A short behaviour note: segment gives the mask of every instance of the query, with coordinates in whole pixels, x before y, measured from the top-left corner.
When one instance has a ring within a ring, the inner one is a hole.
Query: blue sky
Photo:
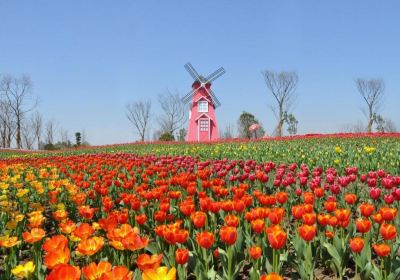
[[[0,74],[29,74],[34,82],[34,92],[41,100],[38,108],[47,119],[54,119],[73,136],[74,131],[85,129],[88,142],[99,144],[130,142],[138,138],[125,116],[126,102],[148,99],[153,101],[153,130],[157,129],[157,116],[160,112],[156,97],[167,88],[178,91],[183,95],[189,90],[192,80],[183,66],[189,60],[200,73],[208,74],[222,65],[228,72],[212,85],[222,104],[216,111],[221,130],[228,123],[234,124],[243,110],[254,113],[265,126],[267,133],[271,133],[276,121],[268,105],[274,103],[260,73],[267,69],[275,71],[292,70],[299,74],[298,98],[293,112],[299,121],[299,133],[323,132],[328,133],[339,131],[344,125],[366,120],[360,109],[363,105],[354,83],[355,78],[383,78],[386,84],[385,101],[381,113],[395,122],[400,129],[400,68],[399,1],[338,1],[260,1],[179,1],[175,0],[161,1],[39,1],[0,0]]]

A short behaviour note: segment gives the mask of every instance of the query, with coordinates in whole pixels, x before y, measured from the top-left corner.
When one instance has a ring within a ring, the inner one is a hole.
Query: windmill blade
[[[223,69],[225,68],[220,67],[219,69],[213,72],[213,73],[208,76],[207,75],[206,81],[207,83],[211,83],[212,82],[227,72]]]
[[[218,99],[214,93],[211,89],[209,91],[206,87],[205,89],[208,93],[215,108],[219,107],[221,104]]]
[[[223,67],[221,67],[215,71],[211,74],[206,77],[206,82],[211,82],[219,77],[225,73],[225,71]]]
[[[209,92],[212,100],[215,107],[215,108],[220,106],[221,104],[220,102],[213,91],[211,89]]]
[[[196,92],[201,88],[201,86],[197,88],[193,90],[192,90],[185,95],[185,96],[181,98],[181,101],[184,103],[188,103],[195,93]]]
[[[186,94],[186,95],[181,98],[181,100],[183,103],[187,103],[192,97],[194,93],[194,92],[192,89],[191,91]]]
[[[186,63],[184,67],[185,67],[186,71],[187,70],[194,80],[199,81],[201,81],[200,76],[191,64],[189,61],[188,63]]]

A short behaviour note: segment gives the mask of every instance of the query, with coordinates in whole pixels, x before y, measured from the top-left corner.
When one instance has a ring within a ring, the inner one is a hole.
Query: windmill
[[[186,104],[191,101],[189,115],[189,125],[187,139],[189,141],[205,141],[218,140],[219,136],[217,123],[215,115],[215,109],[221,105],[221,104],[215,94],[211,89],[211,83],[224,74],[225,70],[221,67],[206,77],[199,75],[190,62],[184,66],[194,80],[192,86],[192,90],[183,97],[182,97],[181,101]]]

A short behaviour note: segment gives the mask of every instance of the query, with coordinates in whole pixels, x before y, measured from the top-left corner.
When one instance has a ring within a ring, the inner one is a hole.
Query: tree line
[[[18,77],[10,75],[0,76],[0,148],[12,148],[32,150],[33,149],[46,149],[50,150],[68,148],[81,145],[89,145],[85,138],[84,131],[75,133],[75,144],[70,140],[68,131],[59,126],[57,122],[53,119],[45,120],[43,116],[37,109],[39,99],[33,92],[33,84],[31,78],[25,74]]]
[[[276,119],[276,125],[272,135],[278,137],[283,137],[285,125],[289,135],[293,135],[297,134],[298,121],[293,112],[293,106],[297,97],[296,91],[299,81],[298,74],[293,71],[288,71],[276,72],[267,70],[262,72],[262,75],[273,102],[270,107]],[[343,132],[395,132],[396,128],[394,122],[381,114],[380,109],[383,102],[385,87],[385,82],[381,79],[363,79],[359,78],[355,80],[355,87],[365,106],[362,111],[366,118],[366,125],[358,123],[345,127]],[[172,140],[177,139],[183,141],[186,135],[186,131],[183,127],[186,123],[186,113],[189,108],[185,107],[181,101],[179,93],[172,93],[168,90],[163,94],[159,95],[158,99],[161,109],[161,114],[156,117],[158,125],[158,129],[153,136],[153,140]],[[221,133],[221,137],[226,139],[236,137],[236,135],[240,138],[259,138],[265,136],[265,131],[262,125],[254,115],[248,112],[242,112],[237,121],[237,134],[232,124],[228,124]],[[127,117],[140,137],[141,142],[145,140],[150,126],[152,104],[150,100],[145,101],[137,101],[126,104]],[[253,132],[249,130],[250,126],[254,124],[259,124],[259,128]]]

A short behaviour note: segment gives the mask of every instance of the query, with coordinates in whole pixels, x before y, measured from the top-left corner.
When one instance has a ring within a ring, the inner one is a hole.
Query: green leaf
[[[155,243],[150,243],[146,248],[150,253],[154,255],[159,253],[158,250],[158,249]]]
[[[212,280],[216,279],[216,277],[217,275],[215,270],[214,269],[210,269],[207,274],[207,278]]]
[[[142,279],[142,275],[140,269],[136,269],[134,272],[134,276],[133,279],[141,280]]]
[[[395,280],[399,279],[400,273],[400,267],[398,268],[388,276],[388,280]]]
[[[372,274],[374,279],[377,280],[382,280],[383,278],[383,276],[380,269],[378,269],[374,264],[373,270],[372,268],[371,274]]]
[[[325,247],[327,248],[328,252],[331,256],[333,258],[332,260],[336,267],[337,271],[341,276],[343,274],[342,269],[341,260],[342,260],[337,250],[333,245],[329,243],[325,243],[324,246]]]

